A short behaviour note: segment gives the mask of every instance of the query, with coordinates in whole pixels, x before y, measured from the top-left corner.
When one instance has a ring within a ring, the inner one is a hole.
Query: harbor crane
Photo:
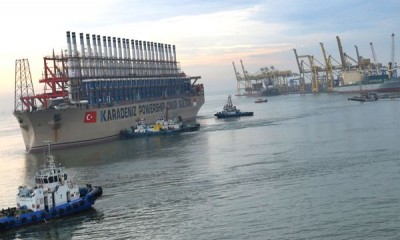
[[[323,80],[324,79],[320,77],[319,73],[321,72],[325,72],[325,70],[321,67],[324,64],[322,64],[311,55],[298,55],[296,49],[293,49],[295,54],[296,60],[298,64],[300,75],[300,92],[304,94],[305,88],[305,78],[310,79],[311,83],[311,89],[313,93],[318,93],[320,89],[321,79]],[[307,59],[309,64],[305,63],[303,59],[303,57]],[[316,64],[317,62],[320,66],[317,65]],[[307,68],[303,67],[305,66],[309,68]],[[302,59],[301,61],[299,60]]]
[[[393,32],[391,35],[391,60],[387,66],[384,66],[378,62],[377,55],[372,42],[370,42],[373,59],[368,58],[364,58],[361,56],[357,45],[354,45],[357,55],[353,58],[344,51],[340,37],[336,36],[338,46],[340,55],[340,62],[336,61],[331,55],[328,56],[321,41],[320,44],[324,60],[324,64],[319,63],[312,55],[305,55],[299,56],[296,51],[297,50],[293,48],[296,58],[297,65],[299,69],[301,82],[306,78],[310,80],[312,84],[312,91],[316,92],[320,89],[326,89],[327,92],[332,92],[335,85],[343,86],[360,82],[367,78],[378,78],[380,77],[375,75],[388,74],[390,78],[397,78],[397,64],[395,61],[395,36]],[[325,72],[322,76],[319,67],[315,64],[320,64]],[[336,82],[337,78],[340,82]],[[303,60],[302,58],[307,58]]]
[[[354,46],[356,50],[357,60],[358,69],[362,71],[365,70],[365,69],[370,67],[370,59],[365,59],[361,56],[360,56],[359,52],[358,47],[359,46],[355,45]]]
[[[246,71],[242,60],[240,60],[243,73],[243,76],[237,71],[234,62],[232,62],[236,77],[237,83],[237,95],[242,95],[241,90],[245,91],[244,95],[251,96],[258,96],[261,94],[266,94],[277,95],[288,92],[288,78],[295,75],[289,70],[279,70],[272,66],[260,68],[260,70],[256,72],[251,74],[247,71]]]
[[[298,65],[300,81],[300,93],[305,93],[305,80],[304,78],[305,76],[303,64],[300,64],[300,62],[299,58],[300,58],[297,53],[296,49],[293,49],[296,59],[297,65]]]
[[[360,67],[361,67],[361,59],[359,53],[359,51],[357,45],[354,45],[354,46],[356,50],[357,62]]]
[[[344,53],[340,38],[338,37],[340,36],[336,36],[339,50],[340,58],[341,59],[342,71],[345,71],[347,67],[347,66]]]
[[[248,72],[244,70],[244,67],[242,59],[240,59],[240,63],[242,66],[242,68],[244,79],[246,90],[249,89],[251,89],[251,84],[249,80],[247,74],[248,76]]]
[[[395,38],[394,40],[395,35],[393,32],[391,36],[392,37],[391,48],[391,61],[394,65],[395,63]]]
[[[395,35],[393,32],[391,36],[392,41],[391,42],[391,62],[389,62],[389,70],[390,78],[397,77],[397,63],[395,61]]]
[[[353,63],[358,64],[358,61],[348,55],[346,54],[348,53],[344,53],[345,58],[347,63],[348,63],[350,62],[346,60],[348,59],[351,60]]]
[[[373,58],[374,62],[374,64],[377,64],[377,58],[376,53],[374,49],[373,43],[371,42],[370,41],[370,45]]]
[[[289,91],[288,86],[288,79],[289,77],[293,77],[295,75],[289,70],[278,70],[273,66],[262,68],[257,72],[252,75],[257,79],[263,79],[265,87],[267,88],[274,87],[278,90],[279,93],[286,93]]]
[[[314,93],[318,93],[319,91],[319,85],[317,67],[315,64],[314,60],[314,56],[312,56],[308,55],[308,59],[311,67],[312,75],[312,92]]]
[[[374,63],[373,70],[378,74],[380,74],[380,68],[377,57],[374,47],[373,43],[371,42],[370,41],[370,46],[373,58]]]
[[[243,84],[242,77],[241,77],[239,72],[237,72],[236,67],[234,62],[232,62],[236,78],[237,84],[237,94],[238,96],[241,95],[241,90],[243,89],[244,91],[245,87],[244,85],[243,87]]]
[[[324,46],[322,42],[320,42],[321,47],[325,63],[325,74],[327,85],[327,92],[333,92],[333,83],[334,79],[333,74],[333,69],[332,64],[330,60],[330,58],[327,58],[326,53]]]

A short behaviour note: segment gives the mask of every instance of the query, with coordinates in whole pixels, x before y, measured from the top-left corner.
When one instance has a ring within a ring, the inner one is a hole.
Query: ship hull
[[[52,109],[33,111],[17,111],[13,114],[18,120],[27,152],[33,152],[41,150],[47,147],[45,141],[52,141],[52,148],[66,148],[115,140],[119,138],[121,130],[134,126],[138,118],[145,118],[147,123],[151,124],[155,123],[158,118],[167,114],[170,116],[181,116],[183,121],[191,121],[195,119],[199,110],[204,103],[204,95],[198,96],[189,96],[151,101],[138,101],[127,104],[120,104],[112,106],[102,106],[94,108],[78,107],[72,107],[64,109]]]
[[[344,94],[351,93],[355,93],[376,92],[400,92],[400,80],[394,80],[390,81],[386,81],[383,83],[370,84],[356,85],[347,85],[333,88],[333,91],[339,93],[346,93]]]

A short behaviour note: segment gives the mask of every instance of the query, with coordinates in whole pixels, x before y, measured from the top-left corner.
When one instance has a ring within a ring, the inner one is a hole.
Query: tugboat
[[[121,130],[120,135],[122,139],[127,139],[135,137],[147,136],[151,136],[168,135],[178,134],[182,132],[196,131],[200,129],[200,124],[184,124],[181,117],[174,118],[166,120],[162,117],[157,119],[157,120],[155,125],[150,126],[146,125],[145,118],[140,118],[137,122],[136,128],[132,126],[130,129]]]
[[[227,103],[224,105],[223,110],[223,111],[215,113],[214,116],[216,116],[218,118],[227,118],[232,117],[249,116],[253,116],[254,113],[252,112],[242,112],[234,106],[231,99],[231,95],[229,95],[228,98]]]
[[[31,188],[24,186],[18,187],[17,202],[17,207],[8,208],[0,210],[0,232],[15,228],[37,223],[42,223],[52,219],[63,217],[89,209],[102,194],[102,188],[99,186],[92,186],[88,184],[84,187],[79,187],[70,181],[67,174],[64,170],[64,167],[60,165],[56,166],[53,156],[50,151],[50,143],[48,143],[48,151],[44,158],[45,162],[42,168],[37,171],[35,178],[35,187]]]
[[[368,102],[377,101],[379,98],[377,93],[375,92],[368,92],[364,94],[360,94],[360,96],[354,96],[350,98],[347,99],[353,101]]]

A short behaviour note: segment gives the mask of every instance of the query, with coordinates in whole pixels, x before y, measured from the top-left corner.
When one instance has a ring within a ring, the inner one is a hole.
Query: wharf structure
[[[292,71],[288,70],[281,71],[274,68],[273,66],[261,68],[260,70],[252,74],[245,70],[242,59],[240,61],[242,70],[242,74],[236,70],[235,62],[232,62],[236,78],[237,86],[237,95],[254,96],[269,96],[285,94],[296,90],[297,88],[293,77],[297,76]]]
[[[396,92],[400,91],[400,81],[397,75],[397,65],[395,61],[395,48],[394,33],[391,36],[391,59],[386,66],[378,62],[374,46],[372,42],[369,43],[371,50],[373,59],[365,58],[361,56],[357,45],[354,45],[356,52],[356,57],[352,57],[345,52],[340,37],[336,37],[340,60],[336,60],[332,55],[328,55],[325,50],[324,44],[320,42],[322,53],[323,61],[318,61],[314,55],[304,54],[306,55],[299,55],[296,49],[293,48],[300,75],[300,83],[301,92],[305,92],[304,88],[306,80],[311,82],[311,89],[312,93],[325,92],[354,93],[371,91],[386,92]]]

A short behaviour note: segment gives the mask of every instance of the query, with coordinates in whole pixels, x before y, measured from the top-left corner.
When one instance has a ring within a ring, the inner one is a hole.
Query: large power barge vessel
[[[107,141],[119,138],[120,131],[129,127],[136,123],[138,118],[146,118],[146,122],[153,124],[168,111],[170,116],[180,116],[185,122],[194,120],[199,110],[204,103],[204,91],[203,84],[197,83],[201,76],[189,76],[182,72],[179,64],[176,60],[176,50],[174,45],[120,38],[86,34],[86,42],[84,34],[80,32],[80,51],[78,51],[77,38],[76,33],[67,31],[67,50],[58,55],[53,54],[49,57],[44,57],[44,77],[39,82],[45,84],[44,93],[40,94],[34,94],[33,86],[26,74],[28,68],[30,77],[29,64],[26,59],[16,60],[15,100],[14,115],[19,123],[27,152],[40,150],[46,147],[44,141],[52,141],[52,148],[62,148]]]

